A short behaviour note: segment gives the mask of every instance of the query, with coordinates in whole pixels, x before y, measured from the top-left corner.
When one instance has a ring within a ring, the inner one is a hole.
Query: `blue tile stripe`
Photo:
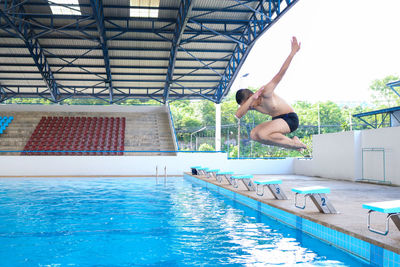
[[[296,216],[296,228],[300,230],[303,230],[302,221],[304,219],[298,216]]]
[[[186,174],[184,174],[184,178],[217,192],[225,196],[252,208],[272,218],[292,227],[300,230],[334,246],[358,257],[376,266],[382,267],[387,266],[400,266],[400,254],[396,253],[354,237],[317,223],[300,217],[293,214],[268,205],[262,202],[253,199],[232,191]]]

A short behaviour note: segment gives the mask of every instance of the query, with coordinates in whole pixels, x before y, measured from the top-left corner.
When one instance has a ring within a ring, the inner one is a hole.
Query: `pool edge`
[[[271,203],[266,203],[250,196],[245,195],[232,189],[223,187],[217,184],[212,183],[193,175],[189,173],[184,173],[184,178],[194,182],[216,192],[258,211],[293,228],[298,229],[322,241],[338,248],[369,263],[379,266],[400,266],[400,248],[394,247],[339,227],[328,223],[317,220],[306,215],[302,214],[276,206]]]

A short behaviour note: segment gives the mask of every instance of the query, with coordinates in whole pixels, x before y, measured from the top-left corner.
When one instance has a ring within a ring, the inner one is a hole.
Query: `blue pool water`
[[[363,262],[337,249],[271,219],[263,214],[203,188],[181,178],[169,178],[165,185],[161,179],[157,185],[155,178],[60,178],[14,179],[0,179],[0,266],[210,266],[369,266]]]

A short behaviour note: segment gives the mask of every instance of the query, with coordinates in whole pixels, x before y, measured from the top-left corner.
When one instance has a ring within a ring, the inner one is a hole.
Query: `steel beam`
[[[391,88],[391,89],[396,95],[400,97],[400,93],[393,87],[400,87],[400,80],[398,81],[393,82],[386,84],[386,85]]]
[[[33,60],[41,75],[43,80],[46,84],[51,96],[52,102],[58,102],[59,98],[59,92],[58,85],[55,79],[46,57],[37,39],[32,38],[33,34],[30,24],[25,22],[23,18],[23,13],[18,14],[19,17],[16,21],[15,16],[10,16],[1,10],[0,11],[0,17],[15,31],[19,38],[23,40],[25,44],[28,49]]]
[[[117,41],[136,42],[140,42],[153,43],[151,42],[164,43],[165,41],[166,40],[159,38],[135,38],[123,37],[119,36],[112,39],[112,41]],[[235,42],[228,40],[219,40],[197,39],[191,40],[193,39],[189,38],[185,40],[191,39],[190,41],[191,43],[218,44],[230,44],[235,43]],[[78,41],[83,39],[79,39],[81,38],[70,36],[60,36],[56,38],[59,40],[74,41]],[[54,37],[48,36],[41,36],[40,40],[41,39],[45,39],[50,40],[54,39]],[[8,36],[4,34],[0,34],[0,38],[12,38],[12,36]],[[184,41],[183,39],[181,43]]]
[[[109,56],[109,59],[114,60],[138,60],[159,61],[169,61],[170,58],[166,57],[149,57],[137,56],[131,57],[133,56]],[[74,55],[66,54],[59,55],[61,54],[48,53],[47,58],[54,58],[65,59],[70,58],[74,59],[78,56]],[[10,57],[17,58],[26,58],[31,56],[27,54],[23,54],[13,55],[11,56],[7,54],[0,54],[0,58],[6,58]],[[224,57],[222,58],[198,58],[199,60],[204,61],[229,61],[229,59]],[[103,59],[103,57],[101,56],[97,56],[85,55],[83,56],[79,56],[77,57],[81,59]],[[193,61],[193,59],[187,58],[178,58],[177,61]]]
[[[94,50],[98,50],[103,49],[99,46],[80,46],[60,45],[42,45],[42,48],[47,50],[51,49],[58,50],[87,50],[93,51]],[[108,47],[108,51],[135,51],[144,52],[149,51],[164,52],[168,52],[171,50],[168,48],[158,48],[146,47],[148,48],[140,47]],[[232,51],[227,49],[184,49],[189,52],[208,53],[227,53],[231,54]],[[13,44],[0,44],[0,48],[25,48],[25,45]],[[177,49],[180,51],[183,51],[182,47]]]
[[[236,46],[228,63],[223,76],[218,84],[215,97],[217,103],[220,103],[222,99],[229,91],[243,63],[247,57],[256,40],[299,0],[287,0],[287,6],[282,12],[280,9],[281,0],[259,0],[257,7],[253,9],[253,14],[249,20],[247,27],[239,38],[235,37],[234,39],[239,41]],[[266,10],[264,5],[268,5],[269,8]],[[233,0],[240,4],[242,1]],[[243,6],[250,8],[244,3],[243,1]],[[277,16],[272,20],[274,14]]]
[[[171,47],[169,59],[169,63],[165,82],[163,96],[163,103],[167,103],[170,91],[170,87],[173,79],[173,75],[175,67],[177,52],[184,32],[193,6],[193,0],[181,0],[180,7],[179,5],[178,15],[174,32],[174,35],[171,43]]]
[[[102,0],[90,0],[90,3],[92,7],[93,13],[93,15],[95,19],[98,32],[99,36],[99,39],[103,54],[107,79],[106,77],[105,84],[106,88],[108,88],[109,92],[109,102],[112,103],[113,101],[113,83],[110,65],[110,60],[108,51],[107,38],[105,30],[104,19],[103,5]]]

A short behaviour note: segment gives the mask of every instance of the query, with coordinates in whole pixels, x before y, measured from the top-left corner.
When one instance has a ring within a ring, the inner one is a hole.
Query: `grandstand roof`
[[[1,1],[0,12],[0,102],[13,97],[43,97],[57,103],[68,98],[96,97],[108,103],[117,103],[129,98],[151,98],[165,104],[168,100],[201,97],[219,103],[228,92],[233,81],[256,39],[299,0],[102,0],[38,0],[22,1]]]

